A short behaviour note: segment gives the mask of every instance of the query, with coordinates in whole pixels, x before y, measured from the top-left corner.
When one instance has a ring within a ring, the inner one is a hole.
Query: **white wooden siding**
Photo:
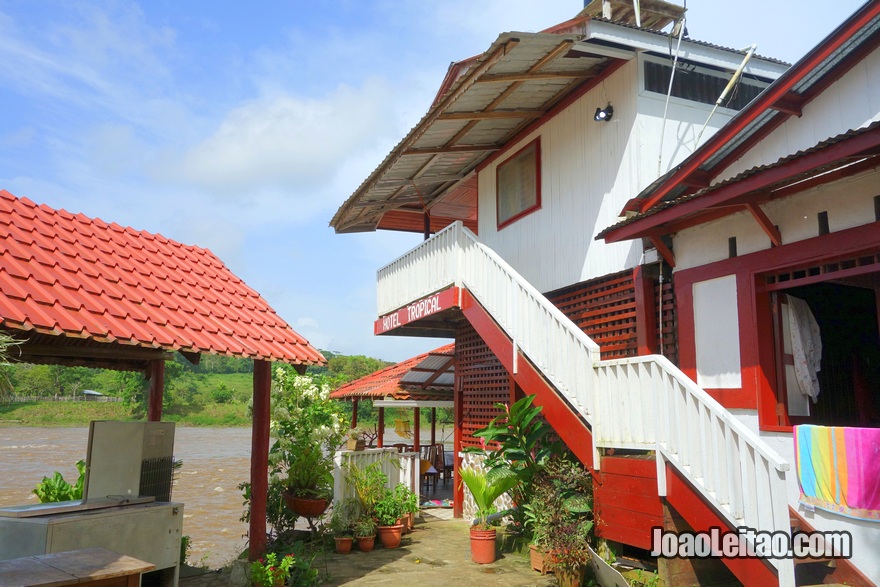
[[[827,211],[830,231],[834,232],[874,222],[874,207],[873,198],[878,192],[877,186],[880,181],[880,170],[875,169],[765,204],[762,208],[773,223],[779,227],[784,245],[818,236],[818,212]],[[674,236],[674,249],[676,257],[676,271],[704,265],[728,258],[728,238],[736,236],[738,256],[771,248],[769,239],[751,215],[745,211],[716,221],[682,231]]]
[[[481,239],[539,290],[544,292],[635,266],[641,261],[642,249],[639,240],[610,244],[593,240],[598,232],[618,222],[618,215],[626,202],[656,178],[664,103],[663,98],[647,91],[639,95],[641,65],[634,59],[529,136],[525,137],[506,154],[479,172],[479,232]],[[539,135],[541,139],[542,167],[542,208],[497,231],[495,193],[496,166]],[[671,103],[663,143],[663,172],[690,154],[712,107],[678,100]],[[593,121],[594,110],[609,103],[614,106],[614,118],[606,124]],[[703,137],[703,142],[730,118],[730,110],[716,114]]]
[[[880,49],[877,49],[803,108],[803,117],[793,116],[715,178],[715,182],[723,181],[753,167],[772,163],[786,156],[811,147],[824,140],[852,130],[864,127],[880,118]]]

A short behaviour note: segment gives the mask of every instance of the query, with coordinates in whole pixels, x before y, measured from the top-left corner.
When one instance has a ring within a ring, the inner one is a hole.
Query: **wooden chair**
[[[428,463],[428,469],[422,473],[422,478],[427,487],[432,481],[433,483],[434,491],[436,491],[437,481],[440,476],[439,470],[436,467],[438,450],[436,445],[428,445],[421,448],[420,454],[422,463]]]
[[[441,443],[435,445],[436,455],[434,461],[434,466],[438,473],[438,477],[442,478],[445,485],[452,476],[453,472],[453,467],[447,465],[445,457],[445,446]]]
[[[402,453],[407,451],[408,445],[405,443],[395,443],[391,446],[396,449],[397,449],[398,453]]]
[[[431,485],[432,480],[433,482],[433,491],[436,492],[436,489],[438,474],[431,461],[426,459],[420,459],[420,487],[424,484],[426,491]]]

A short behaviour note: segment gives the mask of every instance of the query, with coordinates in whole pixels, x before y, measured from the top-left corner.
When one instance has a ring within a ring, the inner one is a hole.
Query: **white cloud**
[[[230,194],[284,186],[301,193],[332,180],[337,170],[349,156],[376,141],[376,137],[385,134],[392,111],[387,97],[391,90],[386,82],[373,77],[358,87],[341,85],[322,99],[304,98],[290,94],[276,95],[251,101],[230,111],[213,134],[181,155],[166,154],[155,168],[156,175],[162,179],[184,181],[218,193]]]

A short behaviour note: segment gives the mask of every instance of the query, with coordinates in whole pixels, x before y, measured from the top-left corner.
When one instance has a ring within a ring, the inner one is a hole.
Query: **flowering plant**
[[[290,576],[291,568],[294,564],[295,558],[293,554],[289,554],[284,556],[279,563],[277,553],[269,553],[267,556],[251,563],[250,568],[250,578],[253,583],[261,587],[274,587],[286,584]]]

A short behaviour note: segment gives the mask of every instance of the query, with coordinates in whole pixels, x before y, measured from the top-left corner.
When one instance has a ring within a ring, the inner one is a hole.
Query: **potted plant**
[[[363,515],[353,523],[354,536],[357,541],[360,550],[366,552],[373,550],[376,530],[377,526],[375,521],[370,515]]]
[[[554,526],[550,533],[549,542],[553,555],[553,562],[554,572],[561,587],[578,587],[582,584],[591,556],[589,545],[592,522],[582,517],[577,517],[560,523]]]
[[[403,483],[399,483],[394,489],[395,494],[403,504],[404,508],[404,514],[402,518],[404,526],[404,534],[410,533],[414,527],[416,513],[418,513],[420,508],[419,496]]]
[[[353,451],[361,451],[365,449],[366,444],[361,432],[357,429],[352,429],[347,433],[346,446],[347,449]]]
[[[285,499],[289,508],[300,516],[308,518],[319,516],[325,511],[328,505],[328,500],[332,497],[333,475],[333,459],[324,453],[320,445],[316,443],[300,443],[291,453],[287,475]]]
[[[266,555],[266,557],[250,563],[250,579],[253,585],[260,587],[279,587],[285,585],[291,573],[291,568],[295,562],[295,558],[293,554],[289,554],[278,560],[277,554],[273,552]]]
[[[385,548],[396,548],[400,545],[403,528],[402,517],[406,512],[406,505],[400,492],[385,488],[382,498],[376,502],[374,511],[378,524],[378,529],[380,540]]]
[[[591,541],[592,520],[591,515],[592,480],[589,473],[569,455],[558,455],[550,458],[538,473],[534,476],[528,501],[524,504],[526,529],[531,533],[530,558],[533,569],[541,571],[554,570],[557,574],[576,573],[572,580],[576,580],[585,564],[589,562],[590,555],[588,546]]]
[[[365,515],[374,516],[376,503],[383,497],[388,480],[387,476],[381,471],[382,461],[376,461],[365,467],[360,467],[352,460],[343,464],[346,481],[353,489],[360,503]]]
[[[354,536],[354,523],[360,516],[360,504],[355,498],[347,498],[347,499],[335,505],[330,519],[329,526],[334,536],[335,542],[336,552],[342,554],[346,554],[350,552]]]
[[[476,563],[485,564],[495,562],[495,549],[496,529],[490,526],[488,517],[495,512],[494,503],[496,499],[519,484],[520,480],[515,474],[508,469],[499,469],[491,477],[484,472],[473,468],[465,468],[460,471],[461,480],[466,485],[472,496],[477,509],[476,518],[470,530],[471,550],[472,558]]]

